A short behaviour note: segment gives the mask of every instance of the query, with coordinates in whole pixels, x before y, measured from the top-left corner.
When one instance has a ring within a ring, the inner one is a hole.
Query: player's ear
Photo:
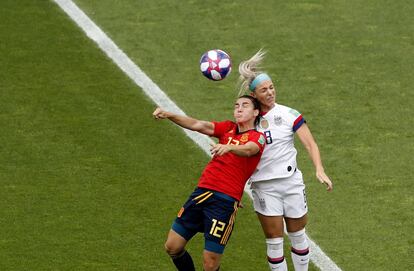
[[[260,110],[256,109],[254,111],[254,115],[256,118],[259,114],[259,111]]]

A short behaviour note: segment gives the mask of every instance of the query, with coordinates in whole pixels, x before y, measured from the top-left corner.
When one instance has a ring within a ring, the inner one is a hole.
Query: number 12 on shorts
[[[216,237],[221,238],[222,234],[221,233],[223,232],[226,225],[226,223],[219,221],[215,219],[212,219],[213,223],[211,229],[209,233],[210,234]]]

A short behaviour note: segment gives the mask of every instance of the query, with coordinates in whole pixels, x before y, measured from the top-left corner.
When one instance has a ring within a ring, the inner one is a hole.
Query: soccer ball
[[[218,81],[223,79],[230,74],[231,70],[231,60],[228,54],[224,51],[217,49],[213,49],[215,50],[210,50],[205,53],[201,56],[200,63],[200,69],[204,76],[211,80]]]

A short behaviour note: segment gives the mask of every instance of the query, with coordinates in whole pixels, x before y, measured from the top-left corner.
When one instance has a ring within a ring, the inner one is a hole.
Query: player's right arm
[[[304,122],[296,132],[300,140],[305,148],[308,152],[315,167],[316,171],[316,176],[321,183],[326,185],[328,191],[332,191],[333,187],[332,181],[330,179],[325,173],[322,163],[320,152],[318,147],[316,143],[308,126]]]
[[[188,116],[180,115],[167,111],[163,110],[163,109],[158,107],[153,113],[153,117],[156,119],[168,119],[178,125],[184,128],[202,133],[209,136],[213,135],[214,131],[214,125],[212,122],[195,119]]]

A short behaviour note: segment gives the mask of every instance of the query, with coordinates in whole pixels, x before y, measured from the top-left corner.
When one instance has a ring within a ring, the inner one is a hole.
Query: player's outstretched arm
[[[163,109],[158,107],[153,113],[153,117],[156,119],[168,119],[178,125],[184,128],[202,133],[210,136],[213,135],[214,131],[214,125],[212,122],[195,119],[188,116],[179,115],[168,111],[163,110]]]
[[[241,156],[248,157],[252,156],[256,154],[260,151],[260,149],[258,145],[252,142],[248,142],[244,145],[233,145],[215,144],[211,144],[211,149],[210,149],[212,156],[218,155],[219,156],[223,155],[229,152],[233,153],[236,155]]]
[[[304,146],[308,152],[315,167],[316,172],[316,176],[319,181],[327,186],[327,190],[330,191],[333,189],[333,184],[329,177],[325,174],[321,159],[320,152],[318,147],[312,135],[310,130],[306,124],[303,124],[296,132],[296,133]]]

